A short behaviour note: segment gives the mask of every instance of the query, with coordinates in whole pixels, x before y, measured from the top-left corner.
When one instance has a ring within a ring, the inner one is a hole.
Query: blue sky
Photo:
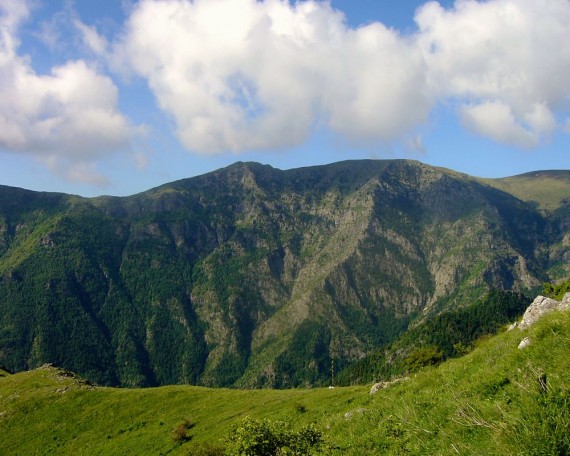
[[[0,184],[92,196],[103,194],[130,195],[167,182],[208,172],[240,160],[266,163],[282,169],[364,158],[409,158],[483,177],[502,177],[540,169],[570,169],[570,55],[570,3],[566,0],[469,0],[430,2],[411,0],[343,0],[298,2],[241,0],[1,0],[0,5]]]

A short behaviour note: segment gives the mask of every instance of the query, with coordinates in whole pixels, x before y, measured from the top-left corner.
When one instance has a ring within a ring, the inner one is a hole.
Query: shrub
[[[443,359],[443,353],[439,347],[434,345],[429,345],[427,346],[420,347],[411,352],[404,362],[407,369],[411,372],[417,371],[423,367],[439,364]]]
[[[188,432],[193,426],[193,425],[190,421],[185,419],[174,428],[171,435],[173,440],[177,442],[182,442],[186,441],[190,439]]]
[[[206,443],[200,444],[194,446],[189,449],[187,456],[224,456],[225,452],[223,447],[213,445]]]
[[[257,420],[246,416],[238,425],[234,426],[225,442],[227,446],[225,454],[229,456],[266,456],[305,455],[318,454],[323,443],[322,434],[311,425],[305,426],[296,432],[292,430],[289,423],[280,421]]]
[[[545,283],[543,286],[543,292],[546,296],[557,300],[561,300],[564,296],[565,293],[570,292],[570,280],[566,280],[557,284]]]

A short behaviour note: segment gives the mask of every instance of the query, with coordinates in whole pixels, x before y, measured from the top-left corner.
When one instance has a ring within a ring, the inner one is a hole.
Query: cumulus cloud
[[[173,117],[181,143],[190,150],[206,153],[281,148],[301,143],[316,127],[328,128],[358,142],[388,141],[403,138],[426,121],[436,101],[457,103],[463,124],[475,132],[499,141],[524,147],[535,147],[556,128],[556,113],[570,93],[570,48],[563,44],[570,42],[570,3],[566,0],[493,0],[486,2],[459,0],[447,11],[436,2],[427,3],[416,12],[417,33],[405,37],[377,22],[355,28],[348,26],[342,13],[326,2],[310,1],[292,3],[282,0],[142,0],[133,8],[120,43],[115,43],[114,59],[146,79],[161,108]],[[101,48],[101,41],[92,36],[93,48]]]
[[[458,0],[452,9],[446,10],[436,2],[427,3],[418,12],[415,18],[419,28],[418,43],[422,50],[428,67],[429,90],[440,99],[457,101],[464,125],[472,130],[500,142],[526,147],[533,147],[539,144],[542,138],[549,136],[556,126],[556,113],[570,97],[570,46],[570,3],[566,0],[497,0],[485,2],[470,0]]]
[[[118,149],[128,146],[129,126],[127,121],[116,109],[117,90],[109,78],[97,74],[83,61],[73,61],[52,69],[51,75],[39,76],[34,73],[21,61],[16,59],[3,69],[0,99],[0,144],[10,149],[39,153],[45,152],[50,153],[57,152],[72,157],[87,158],[96,156],[102,152]]]
[[[570,67],[570,4],[569,0],[458,0],[448,10],[432,0],[416,11],[417,31],[404,35],[377,22],[355,27],[349,25],[343,13],[326,1],[248,0],[142,0],[130,4],[122,31],[113,37],[101,35],[94,25],[86,24],[72,14],[71,20],[86,49],[113,75],[141,77],[148,85],[159,108],[171,118],[179,141],[188,150],[204,154],[281,149],[300,144],[317,129],[328,130],[363,145],[400,141],[406,150],[425,150],[419,134],[437,103],[454,107],[465,128],[496,141],[524,148],[537,147],[555,131],[569,133]],[[72,163],[80,163],[68,177],[80,179],[97,168],[91,165],[111,151],[128,149],[134,130],[117,106],[118,90],[112,79],[84,59],[64,62],[45,75],[35,73],[27,56],[18,55],[18,26],[30,13],[23,0],[3,0],[0,11],[0,148],[30,152],[70,168]]]
[[[179,140],[189,149],[205,153],[236,152],[253,149],[275,149],[298,144],[310,134],[313,128],[321,126],[358,140],[383,140],[397,138],[427,120],[432,101],[424,86],[425,66],[419,49],[393,31],[377,23],[354,29],[348,27],[343,14],[326,2],[305,1],[292,4],[279,0],[218,0],[214,1],[198,0],[142,0],[134,9],[127,23],[123,40],[115,48],[115,58],[121,62],[128,62],[135,72],[147,79],[160,107],[175,119]]]
[[[538,142],[537,135],[518,124],[509,105],[501,102],[484,102],[473,106],[466,106],[461,109],[461,114],[464,125],[472,131],[500,142],[513,144],[525,148],[536,146]]]
[[[135,130],[117,108],[118,90],[110,78],[100,74],[83,60],[69,61],[52,69],[49,75],[40,75],[35,72],[28,57],[18,55],[18,27],[30,14],[25,2],[17,1],[2,2],[0,9],[0,149],[34,154],[54,168],[67,166],[71,180],[81,180],[82,173],[73,171],[72,167],[88,170],[88,164],[110,153],[129,149],[129,141]],[[97,183],[102,180],[96,176]]]

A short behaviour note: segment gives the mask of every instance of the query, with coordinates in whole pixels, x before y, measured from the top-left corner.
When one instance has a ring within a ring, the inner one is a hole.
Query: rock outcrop
[[[380,390],[391,386],[397,383],[404,381],[409,380],[409,377],[400,377],[402,378],[397,378],[391,381],[380,382],[373,385],[370,391],[370,395],[374,395],[375,394]]]
[[[542,296],[537,296],[531,305],[526,310],[521,321],[517,326],[522,330],[528,328],[545,314],[549,313],[555,310],[559,310],[570,309],[570,293],[566,293],[562,301],[558,301],[554,299]]]
[[[537,296],[531,305],[526,310],[520,323],[509,326],[509,330],[511,330],[515,327],[518,327],[521,331],[529,327],[537,321],[544,315],[556,310],[570,310],[570,293],[566,293],[561,302],[554,299],[542,296]],[[530,345],[531,345],[531,340],[529,337],[525,337],[518,345],[518,349],[524,349]]]
[[[519,349],[523,349],[529,346],[531,343],[530,339],[527,337],[526,337],[519,343],[518,348]]]

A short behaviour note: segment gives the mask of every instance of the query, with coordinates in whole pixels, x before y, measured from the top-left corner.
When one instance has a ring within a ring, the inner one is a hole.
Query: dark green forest
[[[410,328],[389,346],[377,349],[363,359],[354,363],[343,371],[337,378],[337,385],[361,384],[410,374],[425,366],[439,364],[447,359],[464,355],[473,350],[478,340],[486,336],[493,335],[507,324],[513,322],[522,315],[532,300],[523,294],[506,291],[492,290],[476,302],[464,308],[445,311]]]

